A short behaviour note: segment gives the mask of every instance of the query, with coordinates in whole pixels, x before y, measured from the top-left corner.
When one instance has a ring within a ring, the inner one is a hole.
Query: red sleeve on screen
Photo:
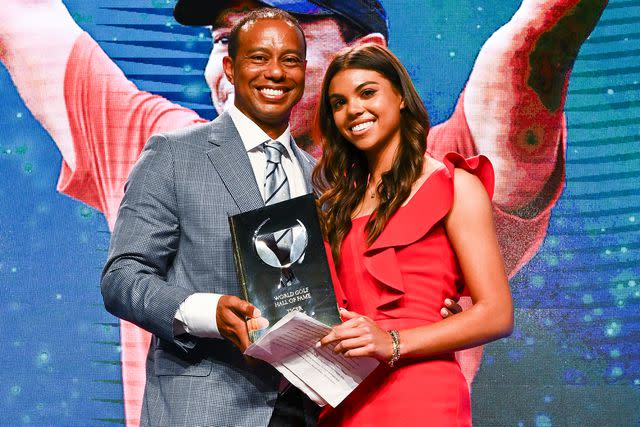
[[[516,214],[507,212],[494,204],[494,217],[498,239],[504,259],[507,274],[511,277],[536,254],[545,237],[550,217],[550,211],[557,201],[564,187],[565,173],[564,155],[566,143],[566,126],[563,122],[562,140],[557,157],[555,169],[542,191],[540,199],[535,202],[536,209],[534,214],[528,215],[527,209],[523,209],[522,213]],[[427,140],[427,150],[431,156],[441,161],[444,155],[450,152],[456,152],[465,157],[470,157],[478,155],[464,112],[464,91],[460,97],[452,116],[446,121],[432,128],[429,133]]]
[[[58,184],[58,190],[103,212],[112,227],[123,193],[124,184],[146,141],[152,134],[184,127],[204,120],[193,111],[174,104],[163,98],[139,90],[121,71],[88,34],[83,33],[75,43],[68,61],[64,84],[64,93],[76,158],[76,167],[73,171],[64,161]]]

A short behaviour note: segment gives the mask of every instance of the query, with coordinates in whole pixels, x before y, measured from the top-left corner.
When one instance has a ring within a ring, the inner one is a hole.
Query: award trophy
[[[302,311],[328,325],[340,323],[339,315],[313,195],[310,194],[229,217],[235,260],[243,297],[257,307],[272,326],[289,312],[295,310]],[[253,342],[266,331],[250,331],[250,337]]]

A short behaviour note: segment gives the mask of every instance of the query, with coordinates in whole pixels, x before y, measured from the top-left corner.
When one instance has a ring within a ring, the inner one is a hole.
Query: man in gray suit
[[[249,361],[241,354],[248,344],[246,318],[251,318],[249,327],[265,326],[256,307],[236,297],[240,292],[234,265],[227,219],[230,215],[260,207],[270,198],[272,175],[265,176],[268,167],[282,168],[285,177],[276,190],[285,184],[291,197],[312,191],[309,178],[314,159],[298,148],[291,138],[289,124],[291,109],[301,98],[304,88],[306,44],[302,30],[295,19],[282,10],[262,9],[252,12],[238,22],[230,34],[229,54],[223,61],[225,73],[235,90],[234,107],[211,122],[151,137],[129,178],[112,237],[108,260],[103,272],[102,293],[108,311],[149,331],[154,335],[147,360],[146,382],[141,420],[143,425],[184,425],[247,426],[314,425],[317,409],[293,387],[279,393],[282,378],[272,367],[256,361]],[[275,146],[279,159],[273,160],[270,153]]]

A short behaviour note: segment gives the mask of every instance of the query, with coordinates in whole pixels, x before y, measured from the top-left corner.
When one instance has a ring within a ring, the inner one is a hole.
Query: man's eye
[[[284,63],[292,65],[301,63],[301,61],[299,58],[295,57],[285,57],[283,61]]]
[[[218,45],[228,45],[229,41],[229,39],[228,35],[217,35],[219,36],[214,36],[213,40],[214,44]]]

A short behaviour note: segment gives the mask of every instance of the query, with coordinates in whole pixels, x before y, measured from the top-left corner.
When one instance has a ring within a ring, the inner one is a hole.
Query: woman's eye
[[[362,91],[362,96],[365,97],[369,97],[374,95],[376,91],[372,89],[366,89]]]

